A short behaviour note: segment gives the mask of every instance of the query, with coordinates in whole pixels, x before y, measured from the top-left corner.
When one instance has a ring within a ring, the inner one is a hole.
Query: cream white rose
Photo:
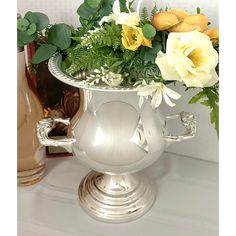
[[[166,49],[166,54],[159,52],[156,59],[156,63],[160,69],[162,76],[164,80],[176,80],[183,81],[187,87],[208,87],[214,85],[218,81],[218,77],[215,68],[218,62],[218,55],[217,51],[213,47],[210,38],[206,35],[195,30],[195,31],[180,33],[170,33],[167,40]]]

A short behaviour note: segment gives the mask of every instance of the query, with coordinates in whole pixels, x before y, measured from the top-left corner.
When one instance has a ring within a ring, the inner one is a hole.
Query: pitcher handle
[[[56,123],[62,123],[68,126],[69,124],[70,126],[70,120],[67,118],[45,118],[41,120],[36,124],[37,130],[37,136],[40,143],[45,146],[49,146],[62,147],[68,151],[70,153],[72,153],[72,145],[76,140],[72,138],[64,138],[56,140],[52,139],[48,137],[49,132],[55,127]]]
[[[196,119],[193,114],[192,114],[188,112],[179,112],[181,113],[166,116],[164,124],[163,136],[166,142],[167,141],[173,141],[175,142],[193,138],[194,136],[195,138],[196,130]],[[182,135],[178,135],[166,134],[167,126],[167,121],[169,120],[178,119],[176,118],[180,118],[182,125],[186,128],[186,132]]]

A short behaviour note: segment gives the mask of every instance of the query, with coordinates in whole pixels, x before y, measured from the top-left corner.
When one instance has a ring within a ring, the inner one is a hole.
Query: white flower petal
[[[175,69],[171,66],[169,64],[167,60],[167,56],[161,52],[160,51],[157,55],[156,61],[155,62],[159,68],[161,72],[162,76],[164,80],[181,80],[180,76],[177,73]]]
[[[105,22],[110,22],[114,20],[114,18],[111,14],[111,16],[105,16],[100,20],[99,24],[100,26]]]
[[[176,104],[172,102],[165,92],[163,92],[163,96],[165,101],[170,107],[174,107]]]
[[[143,104],[144,100],[144,98],[145,97],[141,96],[139,98],[139,108],[141,108]]]
[[[115,15],[119,15],[121,13],[120,8],[120,4],[119,0],[115,0],[114,4],[113,5],[113,9],[112,7],[113,11],[114,16]]]
[[[153,86],[148,85],[140,88],[138,88],[138,95],[141,96],[147,96],[152,95],[152,94],[155,90],[155,88],[151,87]]]
[[[139,0],[138,4],[137,5],[137,10],[136,11],[139,16],[139,14],[141,5],[142,1],[143,0]]]
[[[209,87],[212,86],[217,83],[219,79],[217,74],[215,70],[212,70],[211,74],[212,76],[210,80],[205,84],[205,87]]]
[[[180,94],[173,90],[169,88],[165,87],[163,90],[164,94],[165,93],[171,98],[176,100],[181,98],[181,94]]]
[[[152,108],[154,109],[159,107],[162,101],[162,92],[158,89],[154,95],[152,99],[151,104]]]

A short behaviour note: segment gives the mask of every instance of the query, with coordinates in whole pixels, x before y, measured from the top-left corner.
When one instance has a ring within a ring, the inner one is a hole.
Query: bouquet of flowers
[[[72,77],[79,71],[89,71],[90,73],[83,82],[89,85],[119,87],[135,87],[140,98],[140,107],[144,99],[150,99],[153,109],[157,108],[163,100],[171,107],[175,106],[174,100],[180,99],[181,95],[169,87],[170,84],[181,83],[187,90],[195,88],[202,89],[189,102],[190,104],[198,102],[211,108],[210,119],[218,134],[218,104],[219,100],[218,91],[219,87],[218,76],[218,29],[209,27],[210,23],[207,16],[201,13],[198,7],[195,13],[190,13],[184,10],[168,8],[160,9],[156,6],[149,12],[146,7],[141,7],[142,0],[136,1],[138,7],[134,8],[134,0],[85,0],[79,7],[77,11],[80,18],[81,27],[73,28],[65,24],[47,25],[46,16],[41,13],[27,13],[31,15],[38,14],[35,19],[26,15],[18,25],[18,42],[24,44],[31,41],[24,38],[29,36],[35,40],[41,40],[41,45],[36,52],[32,62],[36,64],[50,57],[57,51],[63,51],[64,57],[61,68]],[[44,32],[44,40],[38,35],[42,28],[47,28]],[[44,17],[44,25],[41,24]],[[25,19],[29,23],[23,22]]]

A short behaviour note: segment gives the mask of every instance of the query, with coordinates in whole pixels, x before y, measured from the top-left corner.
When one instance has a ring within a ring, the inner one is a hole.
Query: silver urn
[[[136,219],[144,214],[150,209],[156,198],[156,191],[151,180],[147,178],[142,170],[149,166],[161,157],[166,145],[194,137],[196,130],[196,121],[193,115],[186,112],[182,112],[178,114],[163,117],[158,110],[153,110],[148,99],[140,108],[137,93],[134,88],[116,88],[89,86],[83,83],[83,81],[69,76],[63,72],[60,67],[61,61],[61,55],[57,54],[49,60],[49,69],[56,78],[70,85],[81,88],[83,92],[82,106],[72,120],[56,118],[46,118],[38,122],[37,127],[39,141],[46,146],[61,146],[71,153],[87,166],[93,170],[84,177],[79,186],[78,196],[81,206],[89,215],[98,220],[106,222],[116,223],[127,222]],[[68,138],[59,140],[50,139],[48,135],[57,122],[60,122],[68,125]],[[167,125],[167,120],[179,118],[186,130],[185,134],[179,136],[168,134]]]

